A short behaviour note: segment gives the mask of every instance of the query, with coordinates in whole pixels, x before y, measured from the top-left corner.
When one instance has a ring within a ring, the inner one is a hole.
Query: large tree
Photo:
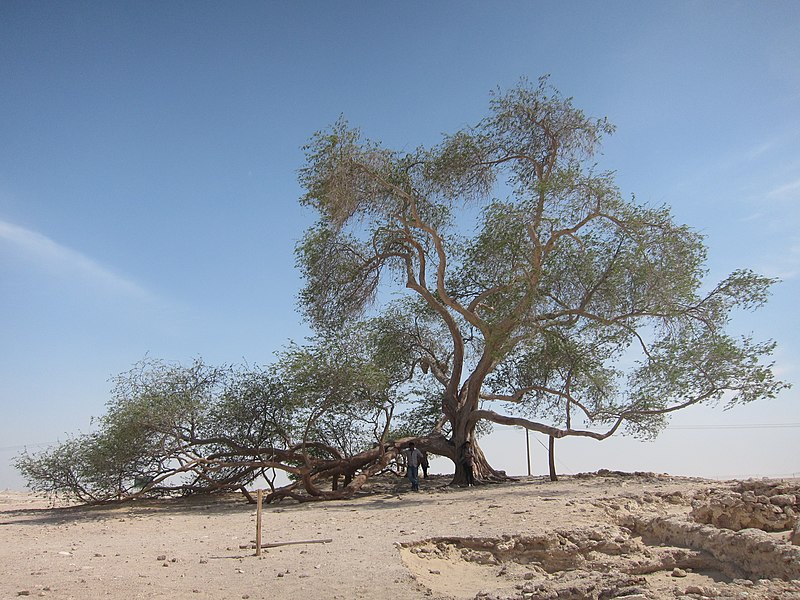
[[[492,95],[489,115],[472,127],[447,136],[435,147],[396,152],[368,139],[342,119],[310,138],[300,179],[306,191],[301,202],[319,211],[319,220],[298,245],[298,259],[307,283],[300,301],[314,327],[332,331],[363,316],[370,307],[381,315],[386,338],[411,350],[419,374],[437,385],[440,418],[427,440],[428,449],[456,461],[456,483],[464,479],[457,451],[468,439],[476,449],[477,475],[483,479],[500,478],[477,447],[474,431],[481,421],[517,425],[555,437],[584,436],[603,440],[623,427],[636,434],[655,435],[669,413],[695,404],[724,402],[728,406],[774,396],[782,387],[765,361],[774,345],[731,336],[726,329],[732,310],[763,305],[773,280],[742,270],[711,286],[706,281],[706,251],[701,234],[675,222],[668,208],[643,205],[622,196],[611,172],[597,170],[594,160],[603,137],[614,130],[607,120],[587,117],[544,79]],[[385,298],[406,289],[405,297],[389,302]]]
[[[119,376],[110,402],[94,433],[78,436],[36,455],[22,454],[15,462],[34,488],[95,502],[149,495],[241,489],[265,476],[273,499],[321,500],[351,497],[375,474],[385,471],[407,441],[456,462],[455,483],[464,481],[458,452],[465,440],[473,443],[480,479],[503,479],[482,454],[475,437],[487,423],[514,424],[557,437],[580,435],[602,440],[621,429],[643,436],[656,435],[671,412],[699,403],[737,404],[775,395],[783,386],[764,362],[774,345],[731,336],[724,331],[734,308],[756,308],[765,301],[772,280],[741,270],[714,285],[705,283],[705,249],[700,234],[674,223],[667,208],[642,206],[621,196],[610,173],[597,171],[593,159],[603,135],[613,131],[605,119],[589,119],[543,80],[494,95],[489,115],[472,128],[449,135],[436,147],[396,153],[366,140],[343,120],[311,138],[301,178],[307,190],[303,202],[318,209],[321,218],[298,245],[299,262],[307,282],[300,301],[319,334],[306,345],[290,345],[273,366],[213,368],[198,361],[188,367],[150,360]],[[276,488],[274,471],[287,473],[290,482]]]

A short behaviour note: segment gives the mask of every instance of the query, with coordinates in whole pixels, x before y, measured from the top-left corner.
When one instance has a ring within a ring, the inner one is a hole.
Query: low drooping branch
[[[480,409],[473,412],[471,416],[476,422],[481,419],[500,424],[521,427],[532,431],[536,431],[556,438],[560,438],[568,436],[587,437],[599,440],[603,440],[613,435],[624,421],[624,416],[618,417],[612,426],[604,432],[597,432],[589,430],[581,430],[560,428],[532,421],[528,419],[521,417],[502,415],[493,411],[484,409]]]

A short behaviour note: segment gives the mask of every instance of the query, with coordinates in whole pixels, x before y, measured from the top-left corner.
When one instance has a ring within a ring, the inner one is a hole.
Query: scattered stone
[[[440,575],[441,573],[441,571],[437,569],[429,569],[429,573],[436,575]]]
[[[167,558],[168,557],[164,554],[160,554],[162,555],[158,555],[156,559],[158,561],[165,561]]]
[[[672,577],[681,578],[683,578],[687,576],[687,574],[685,570],[677,567],[673,569],[672,574],[671,572]]]
[[[30,591],[28,590],[22,590],[17,592],[17,596],[28,596],[30,595]]]

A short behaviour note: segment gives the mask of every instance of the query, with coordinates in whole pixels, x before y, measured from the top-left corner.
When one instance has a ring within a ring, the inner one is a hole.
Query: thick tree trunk
[[[502,481],[507,479],[505,472],[496,470],[490,465],[487,459],[477,442],[473,442],[474,464],[474,476],[477,481]]]
[[[455,466],[455,472],[451,485],[465,485],[467,482],[466,471],[461,460],[463,443],[469,440],[473,453],[473,475],[476,483],[495,482],[508,480],[506,473],[495,469],[491,466],[474,435],[474,425],[469,432],[465,432],[460,436],[454,435],[458,429],[454,428],[454,434],[452,438],[454,455],[450,457],[454,462]]]
[[[549,446],[548,450],[549,464],[549,472],[551,481],[557,481],[558,479],[556,472],[555,463],[554,449],[555,443],[555,438],[552,434],[549,437]]]

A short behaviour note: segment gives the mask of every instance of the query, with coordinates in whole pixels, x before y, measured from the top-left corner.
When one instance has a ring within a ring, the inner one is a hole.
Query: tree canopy
[[[661,430],[667,414],[694,404],[723,402],[728,406],[774,396],[783,386],[765,361],[775,345],[729,335],[725,330],[734,309],[761,307],[774,280],[741,269],[711,287],[707,284],[706,251],[701,234],[675,222],[667,206],[645,206],[620,194],[612,172],[599,170],[594,160],[603,138],[614,131],[608,120],[588,117],[542,78],[535,85],[527,82],[492,96],[489,114],[474,126],[444,137],[436,147],[397,152],[368,139],[342,119],[310,139],[300,179],[307,191],[302,201],[319,212],[319,222],[307,232],[297,250],[307,284],[300,299],[310,321],[322,331],[355,321],[370,309],[395,316],[384,325],[412,347],[421,373],[440,384],[442,422],[449,425],[448,441],[454,449],[473,437],[480,420],[518,425],[558,437],[578,435],[603,439],[621,428],[649,437]],[[407,299],[384,304],[381,288],[393,285],[407,289]],[[479,470],[483,478],[497,475],[486,462]]]

